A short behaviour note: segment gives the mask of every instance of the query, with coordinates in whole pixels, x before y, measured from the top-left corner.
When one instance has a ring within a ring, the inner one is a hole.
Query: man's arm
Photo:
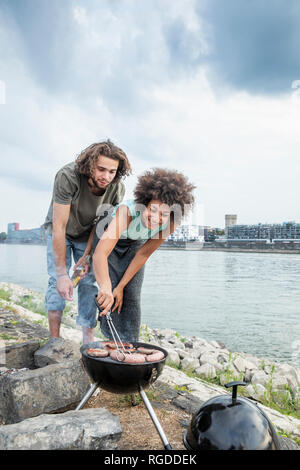
[[[53,249],[57,275],[57,289],[62,298],[66,300],[73,300],[73,288],[72,283],[67,273],[66,266],[66,227],[70,212],[70,204],[59,204],[54,202],[53,205],[52,240]]]

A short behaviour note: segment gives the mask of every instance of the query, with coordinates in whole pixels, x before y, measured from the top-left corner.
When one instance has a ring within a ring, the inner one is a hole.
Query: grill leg
[[[149,414],[163,443],[166,450],[172,450],[172,448],[168,441],[166,436],[160,424],[151,404],[145,392],[141,386],[140,385],[140,390],[139,390],[141,397],[143,400]]]
[[[78,406],[76,407],[76,411],[81,409],[85,404],[98,387],[98,383],[94,382],[96,383],[91,384],[90,388],[83,398],[82,399]]]

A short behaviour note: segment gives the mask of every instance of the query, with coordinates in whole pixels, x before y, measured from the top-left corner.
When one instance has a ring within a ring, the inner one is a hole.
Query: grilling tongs
[[[112,337],[116,347],[117,352],[116,357],[119,362],[120,362],[124,361],[126,352],[127,354],[131,354],[131,351],[125,349],[125,347],[115,327],[111,317],[111,309],[106,315],[105,317],[107,321],[111,334]],[[95,302],[98,308],[99,312],[100,313],[102,309],[101,308],[97,300],[97,296],[95,296]],[[119,356],[123,354],[123,357]],[[120,344],[121,348],[119,346]]]

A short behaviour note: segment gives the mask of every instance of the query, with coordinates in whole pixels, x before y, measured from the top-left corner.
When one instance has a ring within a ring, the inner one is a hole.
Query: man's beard
[[[88,180],[88,186],[89,186],[92,193],[96,195],[103,195],[107,188],[108,184],[104,188],[100,188],[98,185],[96,180],[94,180],[94,178],[90,176]],[[92,184],[91,182],[92,180]]]

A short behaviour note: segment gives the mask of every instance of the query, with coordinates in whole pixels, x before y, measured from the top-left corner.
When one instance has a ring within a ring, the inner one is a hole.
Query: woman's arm
[[[131,218],[129,210],[127,206],[123,205],[118,208],[115,216],[102,236],[97,245],[93,258],[93,267],[96,280],[99,287],[99,292],[97,298],[97,300],[102,309],[101,316],[106,315],[110,309],[114,301],[112,290],[111,281],[109,276],[108,261],[108,257],[114,248],[121,235],[128,227],[131,221]]]
[[[116,299],[115,304],[113,311],[117,309],[119,314],[122,308],[123,298],[123,291],[125,287],[131,280],[134,276],[142,267],[146,262],[153,252],[157,250],[159,247],[168,237],[175,229],[176,227],[172,221],[170,224],[163,232],[159,232],[159,238],[155,239],[150,239],[139,249],[126,270],[117,287],[115,288],[113,293]]]

